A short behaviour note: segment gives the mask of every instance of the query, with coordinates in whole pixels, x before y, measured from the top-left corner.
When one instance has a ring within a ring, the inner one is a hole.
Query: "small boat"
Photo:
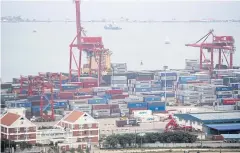
[[[104,26],[104,29],[109,30],[122,30],[122,28],[117,26],[117,25],[113,23],[114,24],[108,24]]]
[[[38,30],[33,30],[33,33],[36,33],[37,31]]]
[[[168,37],[166,37],[165,42],[165,44],[170,44],[170,41]]]

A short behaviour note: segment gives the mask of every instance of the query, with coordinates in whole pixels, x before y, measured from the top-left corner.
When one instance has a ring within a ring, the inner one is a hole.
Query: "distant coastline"
[[[127,19],[123,20],[124,19],[118,19],[120,20],[115,20],[113,21],[116,22],[135,23],[156,23],[160,22],[169,23],[240,23],[240,20],[235,19],[225,20],[131,20]],[[47,22],[45,23],[54,22],[74,22],[76,21],[68,19],[62,20],[49,20],[51,19],[45,20],[29,19],[25,19],[20,16],[4,16],[6,17],[1,17],[1,22],[12,23],[29,22]],[[84,22],[98,22],[105,23],[112,22],[113,20],[107,20],[103,19],[101,20],[95,20],[81,21]]]

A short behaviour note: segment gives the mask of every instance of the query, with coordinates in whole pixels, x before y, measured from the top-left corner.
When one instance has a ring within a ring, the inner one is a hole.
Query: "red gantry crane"
[[[102,67],[102,57],[109,52],[109,50],[104,48],[103,42],[102,41],[102,37],[87,37],[84,33],[83,26],[82,28],[81,23],[80,4],[80,0],[75,0],[76,12],[76,20],[77,34],[73,40],[70,45],[70,54],[69,73],[69,78],[71,81],[73,73],[75,73],[77,72],[79,78],[81,75],[82,53],[83,51],[86,52],[88,57],[90,57],[89,64],[89,73],[91,76],[91,59],[93,56],[96,60],[98,65],[98,86],[101,82],[101,76],[102,72],[105,68]],[[77,48],[78,52],[78,56],[74,56],[77,55],[73,52],[73,48]],[[75,69],[73,69],[73,61],[75,64]]]
[[[39,95],[40,97],[40,117],[41,115],[42,119],[49,120],[54,120],[54,107],[53,102],[54,104],[53,91],[53,84],[47,80],[46,76],[41,73],[40,72],[38,76],[30,76],[32,75],[25,77],[21,76],[20,83],[21,81],[21,91],[24,86],[28,86],[28,96],[34,96]],[[49,108],[50,106],[51,111],[51,115],[47,114],[46,114],[43,112]],[[46,92],[48,89],[51,97],[47,97]],[[44,103],[45,99],[47,102],[47,104],[45,106]]]
[[[235,51],[235,47],[234,44],[235,42],[233,37],[231,36],[216,36],[213,34],[214,30],[210,30],[207,34],[195,43],[193,44],[186,44],[186,46],[197,47],[201,48],[200,49],[200,70],[204,69],[203,68],[203,62],[205,62],[207,60],[205,55],[203,51],[203,49],[206,49],[208,53],[212,54],[211,55],[210,64],[211,62],[209,70],[212,71],[214,68],[214,52],[217,52],[218,54],[218,69],[221,69],[221,66],[223,62],[222,58],[222,54],[223,54],[227,64],[230,69],[233,67],[233,55]],[[206,41],[209,37],[210,35],[211,37],[211,41],[212,42],[208,43]],[[229,55],[229,60],[227,57],[228,53]]]

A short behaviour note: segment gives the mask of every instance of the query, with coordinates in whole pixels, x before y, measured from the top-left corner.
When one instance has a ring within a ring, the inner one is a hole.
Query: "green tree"
[[[78,147],[77,150],[78,153],[84,153],[84,151],[80,148],[82,147]]]
[[[87,146],[86,151],[86,153],[90,153],[90,150]]]
[[[71,153],[75,153],[75,149],[73,148],[71,148],[70,151]]]
[[[111,148],[115,148],[119,143],[117,138],[116,135],[111,135],[106,138],[106,142]]]

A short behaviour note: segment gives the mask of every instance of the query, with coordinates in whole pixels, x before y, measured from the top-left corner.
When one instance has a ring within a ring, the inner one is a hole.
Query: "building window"
[[[88,124],[88,128],[92,128],[92,124]]]
[[[79,124],[79,129],[83,129],[83,124]]]
[[[87,133],[87,131],[84,131],[85,136]]]

